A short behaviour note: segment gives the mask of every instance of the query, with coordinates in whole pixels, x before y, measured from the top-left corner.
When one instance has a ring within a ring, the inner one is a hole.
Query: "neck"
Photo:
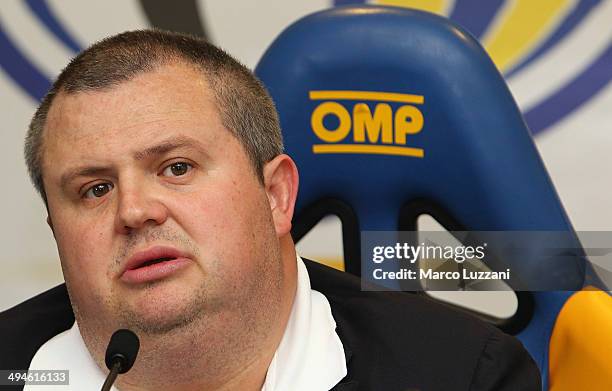
[[[288,238],[281,240],[282,270],[284,277],[278,314],[269,322],[267,329],[260,328],[255,334],[250,330],[244,330],[244,324],[238,328],[227,327],[214,329],[211,325],[232,323],[232,319],[225,320],[222,312],[213,319],[206,317],[180,329],[164,335],[141,335],[141,351],[135,364],[131,371],[117,379],[116,386],[122,391],[184,391],[199,390],[222,391],[231,390],[260,391],[264,383],[268,368],[281,341],[290,315],[295,296],[297,280],[296,256],[292,241]],[[104,368],[103,362],[97,364]],[[101,352],[97,357],[104,357]]]
[[[216,351],[214,355],[205,344],[197,342],[199,336],[192,334],[189,338],[171,341],[167,339],[158,343],[148,343],[148,351],[144,357],[138,358],[147,365],[135,366],[128,374],[118,377],[117,386],[121,391],[140,391],[183,390],[187,391],[196,390],[239,390],[256,391],[260,390],[264,382],[268,367],[274,355],[274,350],[268,343],[260,344],[260,348],[257,352],[249,349],[237,357],[229,352],[234,351],[235,347],[229,347],[227,352]],[[234,358],[231,362],[230,357]]]

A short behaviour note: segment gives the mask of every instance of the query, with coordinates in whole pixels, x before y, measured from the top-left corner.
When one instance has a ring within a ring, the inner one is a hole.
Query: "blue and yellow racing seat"
[[[278,108],[287,151],[295,160],[300,170],[300,187],[293,234],[299,240],[323,215],[336,214],[343,220],[345,270],[360,275],[359,232],[364,231],[415,230],[418,215],[431,214],[449,230],[490,231],[562,231],[574,236],[574,231],[557,195],[519,110],[503,79],[478,42],[467,33],[446,19],[427,13],[399,8],[363,6],[335,8],[310,15],[288,27],[271,45],[256,68],[256,73],[269,90]],[[549,379],[549,342],[562,307],[584,286],[585,262],[581,256],[559,258],[551,271],[542,265],[512,260],[509,266],[555,287],[556,291],[518,292],[520,310],[504,329],[517,335],[537,362],[548,385]],[[612,326],[612,314],[603,314],[608,326]],[[612,374],[611,360],[603,364]],[[566,364],[556,362],[557,369]]]

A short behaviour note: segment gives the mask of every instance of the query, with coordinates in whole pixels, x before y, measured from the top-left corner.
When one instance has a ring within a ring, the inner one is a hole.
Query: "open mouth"
[[[152,259],[141,264],[137,266],[130,270],[133,270],[145,267],[164,262],[174,260],[172,259],[176,259],[172,257],[160,257],[162,258]]]
[[[120,275],[120,279],[124,282],[131,284],[136,284],[145,283],[168,278],[177,274],[182,270],[186,268],[191,264],[191,260],[188,255],[173,247],[167,246],[155,246],[145,250],[134,253],[127,261]]]

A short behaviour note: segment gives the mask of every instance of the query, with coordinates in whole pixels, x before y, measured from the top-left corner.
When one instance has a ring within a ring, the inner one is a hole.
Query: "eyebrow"
[[[197,140],[186,136],[177,136],[165,140],[155,145],[134,153],[133,154],[134,160],[143,160],[152,157],[162,155],[176,149],[188,147],[189,148],[194,148],[200,152],[204,153],[203,145]]]
[[[201,153],[206,154],[203,144],[199,141],[193,138],[185,136],[177,136],[162,141],[155,145],[133,153],[132,155],[135,160],[140,161],[149,158],[162,155],[176,149],[185,148],[192,148]],[[81,176],[91,176],[108,173],[111,169],[106,166],[87,166],[85,167],[79,167],[68,171],[61,176],[60,183],[62,188],[65,188],[68,183]]]

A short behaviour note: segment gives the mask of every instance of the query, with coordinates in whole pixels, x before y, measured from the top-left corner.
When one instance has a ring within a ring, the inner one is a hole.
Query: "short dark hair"
[[[263,184],[263,165],[284,151],[278,116],[273,101],[263,85],[250,70],[219,48],[199,38],[183,34],[159,30],[140,30],[126,32],[103,39],[82,52],[72,60],[60,74],[34,114],[26,136],[24,151],[26,163],[31,180],[46,204],[47,200],[42,177],[44,130],[47,116],[55,97],[60,93],[70,94],[84,91],[105,90],[130,80],[138,74],[152,71],[161,66],[179,62],[196,66],[203,74],[212,90],[223,125],[230,130],[243,146],[252,163],[255,173]]]

